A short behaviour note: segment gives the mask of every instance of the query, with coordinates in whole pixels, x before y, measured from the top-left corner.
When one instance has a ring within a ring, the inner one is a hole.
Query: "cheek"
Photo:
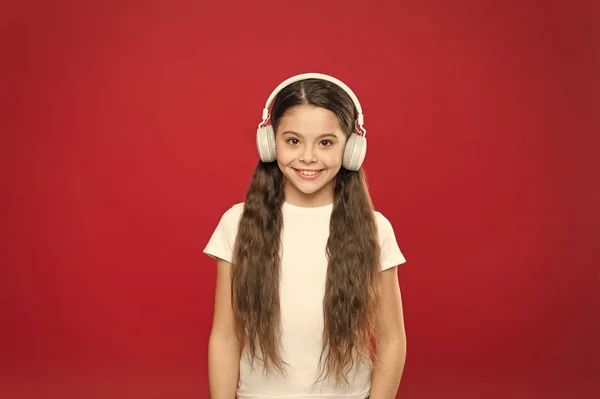
[[[279,141],[276,145],[277,156],[277,160],[279,164],[283,164],[284,165],[294,160],[295,156],[293,151],[289,151],[291,150],[285,146],[285,143],[279,143]]]
[[[323,157],[324,161],[332,166],[335,166],[342,163],[343,159],[344,147],[340,147],[342,148],[339,148],[334,151],[330,151]]]
[[[279,142],[277,142],[276,145],[276,150],[278,155],[280,154],[284,156],[289,152],[285,145],[285,143]]]

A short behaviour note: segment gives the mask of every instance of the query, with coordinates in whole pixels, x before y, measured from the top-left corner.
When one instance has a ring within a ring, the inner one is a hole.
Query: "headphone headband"
[[[262,115],[263,120],[259,126],[264,126],[270,117],[269,110],[270,107],[275,98],[280,91],[291,84],[301,80],[314,78],[328,81],[335,84],[345,91],[351,98],[356,108],[358,114],[356,120],[357,130],[359,129],[363,132],[363,137],[366,136],[366,131],[363,126],[364,122],[364,118],[359,100],[352,90],[343,82],[331,76],[319,73],[304,73],[289,78],[278,85],[268,98],[265,104]]]

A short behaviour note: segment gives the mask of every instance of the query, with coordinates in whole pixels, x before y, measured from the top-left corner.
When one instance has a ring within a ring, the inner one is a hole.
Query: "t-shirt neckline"
[[[332,210],[333,206],[333,202],[329,204],[315,207],[305,207],[291,204],[285,201],[283,203],[283,208],[289,211],[295,212],[306,213],[315,213],[328,212]]]

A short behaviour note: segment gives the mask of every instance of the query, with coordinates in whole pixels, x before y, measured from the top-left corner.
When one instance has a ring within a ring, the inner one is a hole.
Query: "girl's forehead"
[[[279,126],[280,132],[293,132],[303,136],[317,136],[329,133],[338,136],[343,135],[338,118],[332,111],[320,107],[300,106],[292,108],[281,120]]]

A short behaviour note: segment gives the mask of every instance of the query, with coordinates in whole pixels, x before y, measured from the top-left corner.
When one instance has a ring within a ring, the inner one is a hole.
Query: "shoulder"
[[[387,234],[394,234],[394,229],[392,224],[387,217],[382,214],[382,213],[378,211],[374,211],[375,218],[377,227],[380,234],[386,235]]]
[[[240,219],[244,209],[244,203],[236,203],[228,208],[221,214],[220,219],[218,223],[218,228],[233,235],[237,231]]]
[[[226,216],[232,218],[239,218],[243,212],[244,208],[244,202],[240,202],[233,205],[225,211],[224,216]]]
[[[231,206],[227,209],[224,212],[221,217],[221,221],[227,223],[234,223],[238,222],[243,212],[244,208],[244,202],[240,202],[242,203],[237,203]]]
[[[243,203],[239,203],[231,206],[223,212],[217,225],[204,250],[205,253],[214,258],[219,258],[228,262],[232,261],[234,246],[237,234],[240,217],[243,212]]]
[[[406,260],[398,244],[392,224],[388,218],[379,212],[375,211],[375,216],[378,232],[378,237],[381,248],[381,266],[382,270],[405,263]]]

